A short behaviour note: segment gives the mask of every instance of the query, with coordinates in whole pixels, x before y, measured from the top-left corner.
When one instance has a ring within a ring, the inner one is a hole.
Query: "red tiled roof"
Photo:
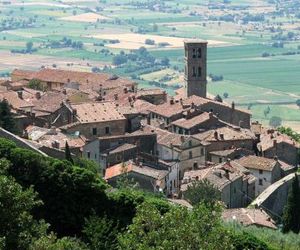
[[[120,86],[131,86],[135,83],[125,78],[112,77],[111,75],[103,73],[96,73],[84,72],[65,70],[45,68],[39,71],[30,73],[25,71],[15,70],[12,74],[19,75],[23,75],[29,79],[38,79],[45,82],[53,82],[67,84],[72,82],[87,86],[98,86],[98,88],[101,84],[103,88],[114,88]]]
[[[71,104],[72,109],[77,111],[76,112],[76,116],[79,122],[82,123],[87,123],[102,122],[107,121],[124,120],[126,119],[123,114],[119,112],[116,108],[115,104],[111,102],[94,102],[92,103]]]
[[[142,175],[150,177],[154,179],[159,180],[163,179],[168,173],[168,171],[163,170],[159,170],[146,166],[142,165],[140,166],[136,166],[132,161],[128,161],[128,162],[115,165],[106,169],[104,179],[107,180],[120,175],[124,173],[134,172]]]
[[[220,141],[225,140],[223,141],[230,140],[252,140],[256,139],[256,138],[253,132],[252,132],[248,129],[237,128],[225,127],[220,127],[222,128],[212,129],[214,130],[209,130],[205,132],[193,135],[193,137],[194,137],[200,140],[209,141]],[[217,139],[215,136],[216,131],[217,133]]]
[[[187,129],[190,129],[204,122],[208,121],[213,118],[213,115],[209,113],[205,112],[201,114],[189,119],[182,118],[177,120],[173,122],[172,121],[172,126],[173,125]]]
[[[19,98],[18,95],[18,93],[13,91],[2,91],[4,92],[0,92],[0,99],[1,101],[5,99],[6,99],[11,106],[15,109],[20,109],[28,107],[30,107],[35,106],[32,103]]]
[[[259,170],[272,171],[275,166],[277,163],[277,161],[273,159],[266,158],[253,155],[248,155],[250,156],[245,156],[235,161],[236,162],[244,167],[248,169],[255,169]]]
[[[239,208],[237,209],[227,209],[223,211],[222,216],[225,221],[236,221],[240,223],[245,226],[255,225],[258,226],[265,227],[273,229],[277,229],[275,222],[271,219],[269,215],[262,210],[260,209],[255,209]]]

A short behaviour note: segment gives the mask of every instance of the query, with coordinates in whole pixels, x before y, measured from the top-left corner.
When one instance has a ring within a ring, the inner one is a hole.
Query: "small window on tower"
[[[198,77],[201,77],[202,73],[201,71],[202,71],[201,67],[198,67]]]
[[[195,67],[191,68],[193,69],[192,74],[193,77],[196,77],[196,68]]]
[[[198,48],[197,53],[197,57],[200,58],[202,57],[202,53],[201,48]]]
[[[196,58],[196,49],[193,49],[193,58]]]

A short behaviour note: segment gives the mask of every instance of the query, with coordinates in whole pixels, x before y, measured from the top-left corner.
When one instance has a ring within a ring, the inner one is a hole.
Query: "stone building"
[[[75,133],[77,132],[84,136],[88,139],[96,138],[101,136],[120,135],[124,134],[126,130],[126,119],[124,115],[119,112],[116,108],[115,104],[110,102],[95,102],[91,103],[70,104],[70,108],[72,111],[71,123],[60,128],[67,133]]]
[[[169,131],[179,134],[190,135],[196,134],[202,131],[208,130],[214,128],[225,126],[225,123],[224,123],[217,118],[213,113],[209,112],[204,112],[200,114],[195,114],[195,115],[189,110],[183,115],[186,117],[177,120],[171,123],[169,127]]]
[[[128,134],[113,136],[107,136],[99,137],[87,143],[83,148],[83,155],[84,157],[94,161],[98,164],[104,173],[106,169],[114,164],[136,158],[139,154],[144,153],[149,155],[153,155],[156,151],[156,147],[157,135],[151,132],[150,133],[142,132],[135,132],[135,134]],[[112,151],[112,157],[110,155]]]
[[[118,164],[111,167],[106,170],[104,178],[108,183],[114,187],[117,185],[118,179],[122,176],[126,176],[130,180],[138,184],[138,187],[144,190],[152,192],[156,192],[167,193],[167,185],[169,172],[165,170],[160,170],[152,168],[147,166],[142,163],[137,164],[132,161],[122,163]]]
[[[271,158],[277,157],[278,159],[283,161],[296,167],[299,163],[299,154],[300,144],[294,140],[290,137],[277,131],[270,129],[264,133],[260,135],[260,143],[258,143],[257,147],[260,155],[264,157]]]
[[[208,157],[211,162],[216,163],[220,163],[225,162],[229,159],[231,160],[238,159],[244,156],[252,155],[253,153],[253,151],[248,150],[244,148],[230,148],[232,149],[228,149],[216,151],[210,151]]]
[[[236,163],[247,169],[255,176],[257,180],[255,189],[256,191],[255,195],[257,196],[261,193],[269,186],[280,179],[281,177],[281,169],[280,164],[278,160],[265,158],[252,155],[249,155],[235,161],[235,163]]]
[[[207,149],[207,160],[212,161],[213,156],[209,154],[212,152],[219,151],[228,150],[236,148],[242,148],[251,151],[253,151],[256,139],[255,135],[251,131],[247,129],[243,129],[239,127],[234,127],[226,126],[228,127],[223,127],[215,129],[209,130],[205,132],[193,135],[193,137],[199,140],[208,144]]]
[[[69,86],[75,87],[79,89],[83,89],[83,91],[87,89],[93,89],[100,93],[98,95],[104,96],[111,91],[117,88],[121,87],[126,88],[129,90],[134,91],[136,87],[136,83],[124,78],[121,78],[107,74],[103,73],[96,73],[84,72],[65,70],[44,68],[38,71],[33,71],[15,70],[11,73],[11,77],[13,81],[19,81],[21,80],[29,82],[30,80],[35,79],[40,80],[42,85],[49,90],[60,89]]]
[[[186,116],[187,112],[189,112],[192,114],[200,114],[204,112],[210,112],[216,116],[220,120],[227,123],[244,128],[250,128],[250,121],[251,115],[249,112],[241,110],[236,108],[234,104],[230,105],[194,95],[187,98],[185,97],[178,99],[176,97],[169,100],[166,103],[152,107],[150,110],[150,117],[151,123],[157,123],[157,121],[165,126],[169,126],[173,122]]]
[[[157,134],[157,149],[156,154],[158,158],[164,161],[171,162],[179,161],[179,179],[182,179],[185,171],[199,168],[205,164],[206,154],[206,148],[207,144],[200,141],[190,136],[186,136],[172,133],[166,130],[147,125],[142,127],[142,131],[149,133],[150,132]]]
[[[181,187],[181,191],[183,198],[185,192],[188,188],[188,186],[192,184],[193,181],[197,181],[206,179],[217,188],[221,191],[221,200],[223,201],[227,208],[236,208],[244,206],[244,195],[242,191],[243,189],[243,175],[240,173],[234,171],[232,172],[225,168],[218,166],[215,167],[213,167],[199,170],[189,171],[184,174],[184,176]]]
[[[34,126],[30,125],[25,130],[25,137],[34,142],[38,142],[41,146],[49,148],[57,149],[62,151],[66,151],[65,150],[66,143],[68,143],[71,153],[79,157],[83,156],[82,155],[82,148],[85,144],[87,139],[79,135],[72,135],[64,134],[59,130],[61,129],[54,128],[56,127],[50,129],[41,127]]]

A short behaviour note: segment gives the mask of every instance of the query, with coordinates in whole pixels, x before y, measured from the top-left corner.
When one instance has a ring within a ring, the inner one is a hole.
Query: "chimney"
[[[115,100],[118,100],[118,94],[115,94],[114,97]]]
[[[47,134],[52,135],[56,135],[57,134],[56,129],[56,127],[54,126],[52,126]]]
[[[276,148],[277,146],[277,140],[275,140],[277,139],[273,140],[273,147]]]
[[[236,103],[232,102],[231,106],[234,111],[235,108],[235,104]]]
[[[132,100],[132,97],[130,96],[129,95],[128,100],[131,104]]]
[[[209,118],[213,118],[213,113],[211,112],[209,112]]]
[[[191,104],[191,108],[194,109],[195,107],[195,105],[193,101]]]
[[[101,94],[97,97],[98,102],[99,101],[102,101],[104,99]]]
[[[229,170],[227,169],[225,169],[224,177],[228,179],[229,180],[230,179]]]
[[[124,88],[124,93],[127,94],[128,92],[127,88]]]
[[[41,99],[41,93],[40,92],[36,92],[35,95],[35,96],[37,100]]]
[[[214,137],[217,141],[218,139],[218,132],[216,130],[214,133]]]
[[[276,154],[274,157],[275,162],[276,161],[278,161],[278,158]]]
[[[22,99],[23,99],[23,92],[22,91],[18,91],[17,93],[19,98]]]
[[[173,105],[174,104],[174,100],[173,96],[170,100],[170,104]]]
[[[65,90],[64,88],[62,92],[65,96],[67,93],[66,88]]]
[[[180,98],[180,103],[183,107],[183,100],[184,99]]]
[[[60,143],[57,141],[53,141],[52,143],[52,147],[58,149],[59,149]]]
[[[224,134],[220,133],[220,139],[223,140],[224,140]]]
[[[150,125],[151,125],[151,119],[149,115],[147,117],[147,124]]]
[[[181,136],[180,139],[183,144],[185,140],[185,137],[183,136]]]
[[[73,116],[76,116],[77,114],[77,109],[73,109]]]

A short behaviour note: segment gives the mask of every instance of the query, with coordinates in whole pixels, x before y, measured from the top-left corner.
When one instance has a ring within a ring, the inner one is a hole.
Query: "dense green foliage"
[[[300,142],[300,134],[292,130],[291,128],[287,127],[280,127],[279,126],[278,131],[289,136],[295,140],[295,141]]]
[[[42,84],[40,80],[36,79],[33,79],[29,81],[28,86],[28,87],[33,89],[36,90],[44,91],[45,89]]]
[[[37,222],[38,221],[34,220],[31,214],[31,210],[35,207],[41,205],[41,202],[36,199],[36,195],[31,188],[23,190],[21,186],[14,181],[13,178],[2,175],[0,175],[0,222],[0,236],[3,240],[4,249],[25,249],[29,246],[33,239],[39,237],[44,233],[47,226],[46,224]]]
[[[127,232],[119,237],[120,249],[176,249],[230,249],[230,238],[221,225],[220,216],[220,207],[214,207],[214,214],[206,206],[202,205],[190,211],[185,208],[177,207],[173,207],[166,213],[162,216],[160,212],[152,205],[145,203],[139,206],[136,217],[135,217],[132,225],[130,225]]]
[[[71,152],[67,141],[66,140],[65,147],[65,159],[71,163],[74,164],[74,162],[72,158]]]
[[[283,223],[283,229],[282,227],[283,232],[287,232],[291,231],[295,233],[299,233],[300,229],[300,194],[299,183],[297,174],[295,174],[295,177],[289,190],[287,203],[284,208],[282,221]]]
[[[7,130],[11,132],[16,132],[15,123],[13,119],[9,103],[4,99],[5,100],[0,101],[0,127],[2,127]]]
[[[242,234],[246,233],[255,237],[261,241],[262,241],[268,244],[269,249],[276,250],[296,250],[300,249],[300,238],[298,234],[291,233],[284,234],[278,230],[273,230],[273,229],[254,227],[256,226],[245,227],[239,224],[233,223],[235,224],[226,224],[226,227],[235,232],[235,233]]]
[[[103,181],[97,172],[89,170],[81,159],[74,159],[74,164],[68,161],[62,161],[42,156],[31,151],[19,148],[12,142],[0,138],[0,211],[1,215],[0,242],[1,249],[59,250],[112,249],[240,249],[279,249],[271,244],[271,238],[262,238],[259,234],[241,230],[235,230],[223,224],[220,216],[222,208],[216,199],[208,199],[210,192],[196,201],[197,205],[191,210],[182,207],[171,205],[161,197],[150,194],[125,186],[119,189],[110,189]],[[210,186],[206,183],[196,187],[200,190]],[[289,249],[290,242],[286,241],[283,249]],[[211,195],[217,197],[215,190]],[[282,233],[276,232],[281,238]]]
[[[193,185],[189,185],[187,189],[184,194],[184,197],[193,205],[195,205],[201,202],[203,202],[208,205],[210,205],[216,202],[217,201],[221,200],[221,192],[212,184],[207,180],[205,178],[204,180],[196,181],[191,184]]]

